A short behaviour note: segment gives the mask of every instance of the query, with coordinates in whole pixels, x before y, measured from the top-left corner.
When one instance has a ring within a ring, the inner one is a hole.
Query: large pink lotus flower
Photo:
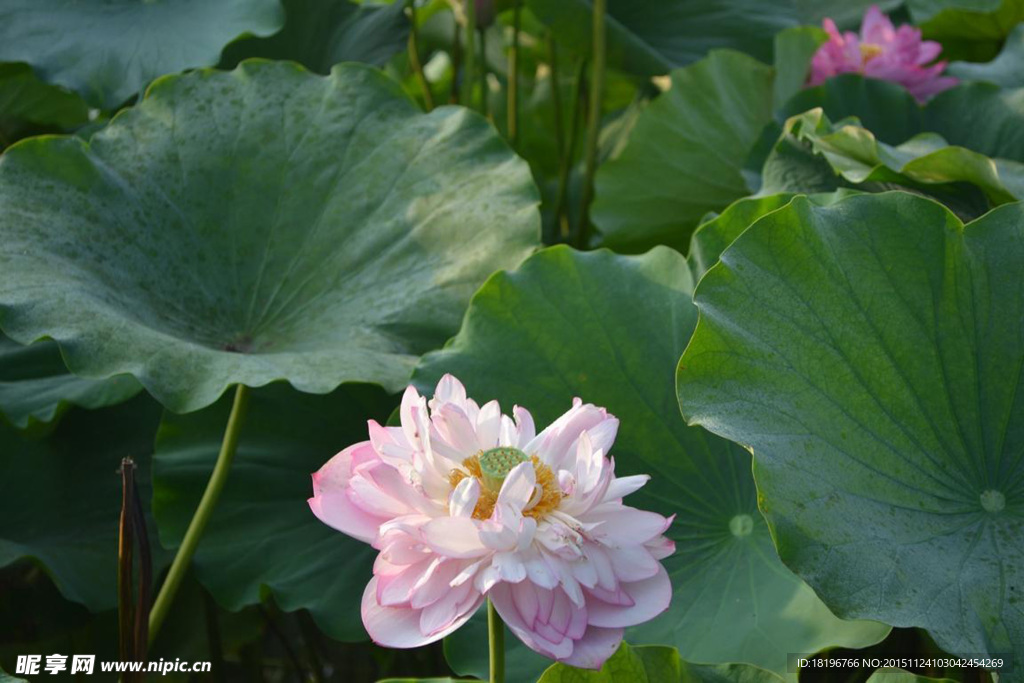
[[[575,398],[572,408],[538,435],[529,411],[515,406],[513,419],[501,414],[497,401],[478,407],[455,377],[442,377],[429,403],[409,386],[401,405],[401,427],[384,427],[370,420],[369,439],[344,449],[313,475],[312,510],[323,522],[380,550],[362,601],[362,620],[373,641],[388,647],[409,648],[436,641],[463,625],[488,596],[509,628],[529,647],[546,656],[578,667],[597,668],[618,649],[625,627],[646,621],[668,608],[671,592],[669,577],[659,561],[674,552],[674,544],[663,535],[672,519],[623,505],[622,498],[646,484],[647,475],[617,478],[607,453],[616,434],[619,421],[604,410]]]
[[[832,19],[824,19],[823,26],[830,38],[821,46],[813,57],[808,85],[818,85],[830,77],[844,73],[861,73],[868,77],[891,81],[903,85],[919,102],[923,102],[933,95],[957,85],[957,78],[940,76],[947,63],[943,61],[927,66],[941,53],[941,45],[933,41],[921,41],[921,30],[905,24],[896,29],[889,18],[876,6],[872,6],[865,15],[859,38],[854,32],[840,33]]]

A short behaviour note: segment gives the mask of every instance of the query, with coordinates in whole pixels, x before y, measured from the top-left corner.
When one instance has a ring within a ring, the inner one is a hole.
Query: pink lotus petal
[[[443,591],[437,600],[432,602],[421,611],[419,628],[421,632],[429,636],[439,633],[451,632],[452,625],[472,614],[481,603],[482,597],[473,590],[469,583]]]
[[[464,624],[483,600],[482,595],[474,604],[470,603],[462,609],[460,614],[445,627],[428,635],[423,633],[420,628],[422,610],[381,606],[376,599],[376,578],[372,578],[364,591],[361,610],[363,624],[372,640],[379,645],[395,648],[416,648],[441,639]]]
[[[671,582],[664,568],[659,565],[659,572],[653,577],[642,581],[622,584],[621,590],[629,596],[632,605],[613,604],[599,600],[588,601],[589,624],[596,626],[615,628],[632,626],[652,619],[666,610],[670,603],[672,595]]]
[[[617,548],[645,543],[661,535],[668,527],[671,521],[656,513],[640,510],[616,503],[609,503],[596,507],[589,511],[585,518],[588,523],[599,523],[589,535],[593,539],[609,547]]]
[[[582,638],[576,642],[572,654],[562,661],[570,666],[596,670],[601,668],[606,660],[616,652],[621,644],[623,637],[623,628],[606,628],[590,626]]]
[[[361,453],[375,455],[369,442],[362,442],[347,448],[332,458],[313,476],[314,495],[308,500],[311,510],[322,521],[332,527],[364,542],[371,543],[377,538],[379,526],[388,518],[373,513],[353,503],[349,494],[349,486],[351,479],[352,458]]]

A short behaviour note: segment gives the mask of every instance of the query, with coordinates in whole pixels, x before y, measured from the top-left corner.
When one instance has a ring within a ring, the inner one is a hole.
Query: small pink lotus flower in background
[[[828,78],[843,73],[861,73],[868,77],[900,83],[920,102],[957,84],[957,79],[940,75],[947,64],[944,60],[928,66],[941,53],[941,45],[933,41],[921,41],[921,30],[908,25],[901,25],[897,30],[886,15],[876,6],[872,6],[865,15],[859,38],[854,32],[840,33],[832,19],[824,19],[823,26],[830,38],[818,50],[812,60],[809,86],[819,85]]]
[[[429,403],[410,386],[401,405],[401,428],[369,423],[369,440],[345,448],[313,476],[312,511],[325,523],[380,550],[362,601],[363,624],[374,641],[387,647],[412,648],[438,640],[463,625],[488,596],[507,626],[530,648],[550,658],[575,666],[596,669],[619,648],[624,628],[646,621],[667,609],[671,596],[670,579],[659,561],[674,552],[674,543],[663,535],[672,519],[623,505],[622,498],[644,486],[649,476],[615,477],[614,464],[606,455],[617,433],[618,420],[602,409],[575,399],[571,409],[537,435],[531,413],[517,406],[513,410],[514,420],[502,414],[496,401],[478,407],[455,377],[442,377]]]

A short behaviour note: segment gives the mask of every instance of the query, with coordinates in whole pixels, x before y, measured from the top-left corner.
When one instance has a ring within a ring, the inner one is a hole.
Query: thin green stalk
[[[486,29],[479,29],[480,49],[480,65],[479,69],[480,87],[480,111],[485,117],[490,118],[489,103],[489,99],[488,95],[489,91],[487,66],[486,57]]]
[[[462,84],[463,91],[462,98],[462,105],[473,109],[473,91],[475,83],[476,69],[475,61],[476,55],[475,37],[476,31],[475,0],[463,0],[463,11],[465,23],[464,29],[465,35],[464,70]]]
[[[418,33],[416,0],[410,0],[409,5],[411,26],[408,45],[409,59],[423,93],[426,111],[431,111],[434,107],[433,95],[419,56],[419,46]]]
[[[134,503],[132,511],[132,524],[136,546],[138,577],[137,597],[135,601],[134,629],[134,641],[135,651],[132,660],[144,663],[147,659],[149,631],[148,623],[152,583],[152,562],[151,551],[144,511],[135,478],[135,466],[132,462],[132,498]]]
[[[568,204],[569,182],[574,161],[579,133],[580,110],[585,98],[585,61],[580,60],[576,70],[573,97],[573,107],[568,144],[562,159],[560,170],[558,190],[555,207],[555,217],[561,239],[565,242],[569,241],[571,231]]]
[[[489,598],[487,604],[490,666],[490,683],[505,683],[505,669],[504,624]]]
[[[566,149],[563,110],[560,85],[558,62],[557,45],[553,38],[549,35],[548,40],[550,76],[555,121],[554,128],[556,143],[560,164],[565,162]]]
[[[582,249],[587,247],[589,239],[590,205],[593,199],[594,190],[593,186],[597,163],[597,150],[600,128],[605,79],[606,39],[605,19],[607,0],[593,0],[593,44],[591,89],[587,138],[585,152],[585,174],[583,192],[583,197],[577,234],[577,246]]]
[[[461,42],[461,24],[456,20],[454,31],[454,35],[451,55],[453,72],[449,97],[448,104],[459,104],[460,100],[460,73],[462,49]]]
[[[237,448],[242,424],[248,401],[248,388],[240,384],[236,388],[233,406],[227,424],[220,451],[215,466],[203,495],[191,521],[169,571],[151,611],[149,622],[149,644],[153,643],[167,614],[182,580],[185,574],[226,481]]]
[[[509,141],[514,150],[517,146],[518,132],[518,80],[519,72],[518,67],[521,14],[521,7],[518,1],[514,3],[513,16],[513,32],[511,46],[508,57],[507,115],[507,128]]]
[[[124,458],[121,463],[122,491],[122,505],[119,524],[118,585],[119,656],[124,661],[134,660],[135,649],[134,636],[134,606],[132,593],[133,565],[133,509],[134,479],[133,475],[134,463],[130,458]]]

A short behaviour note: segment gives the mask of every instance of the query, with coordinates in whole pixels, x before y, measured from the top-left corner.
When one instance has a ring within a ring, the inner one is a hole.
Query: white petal
[[[477,439],[481,450],[488,450],[498,446],[498,442],[502,416],[500,410],[500,404],[496,401],[491,401],[481,407],[478,415],[475,421]]]
[[[524,462],[515,466],[507,476],[502,486],[497,499],[498,504],[506,505],[521,512],[532,497],[536,483],[536,474],[532,462]]]
[[[480,487],[479,482],[474,478],[468,477],[461,480],[452,492],[449,501],[449,512],[451,517],[471,517],[479,499],[480,491]]]
[[[619,500],[643,487],[650,479],[649,475],[643,474],[612,479],[603,497],[603,501],[615,501]]]
[[[535,425],[531,413],[527,410],[517,405],[513,409],[513,415],[515,418],[517,429],[517,440],[509,445],[524,449],[533,440],[536,435]],[[533,454],[526,451],[531,455]]]
[[[434,551],[451,558],[467,559],[486,555],[491,551],[481,542],[479,529],[473,518],[463,517],[442,517],[433,519],[423,525],[421,532],[423,539]]]

